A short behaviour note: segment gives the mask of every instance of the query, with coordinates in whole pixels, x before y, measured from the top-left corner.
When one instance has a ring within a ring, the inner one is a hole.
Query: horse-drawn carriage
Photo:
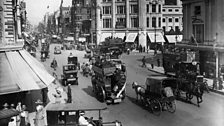
[[[144,105],[148,110],[152,111],[152,113],[156,115],[160,115],[161,111],[166,109],[168,111],[172,113],[174,113],[176,109],[175,97],[173,91],[174,90],[177,88],[177,82],[175,78],[173,78],[162,76],[151,76],[146,79],[146,84],[145,82],[146,88],[143,87],[139,85],[135,82],[133,82],[132,86],[135,90],[137,96],[137,100],[138,100],[138,96],[140,96],[140,99]]]
[[[68,63],[67,65],[63,65],[63,75],[61,76],[62,84],[65,86],[69,84],[74,85],[78,85],[78,79],[77,75],[79,67],[78,60],[78,58],[74,56],[69,56],[68,59]]]
[[[176,96],[178,98],[182,98],[181,94],[186,94],[186,95],[185,99],[190,102],[194,95],[197,99],[197,105],[202,102],[202,98],[204,90],[205,90],[209,91],[208,87],[204,78],[200,73],[202,73],[202,71],[200,71],[200,64],[201,63],[197,62],[199,58],[197,53],[196,52],[186,51],[186,52],[179,50],[175,50],[177,51],[164,51],[163,54],[163,65],[165,72],[168,76],[172,76],[176,78],[178,82],[178,86]],[[200,78],[202,79],[197,79]]]
[[[85,116],[90,115],[94,117],[88,118],[89,117],[84,117],[87,121],[88,119],[88,123],[93,126],[105,126],[109,124],[111,126],[120,126],[122,125],[120,121],[107,122],[103,122],[103,117],[102,119],[101,113],[102,111],[107,109],[105,105],[100,104],[79,104],[79,102],[75,103],[57,104],[49,104],[46,109],[47,121],[48,126],[84,126],[81,124],[80,117],[84,115],[80,114],[84,111],[86,113]]]
[[[122,63],[121,68],[116,67],[116,64],[111,61],[101,61],[98,58],[92,67],[93,72],[92,81],[93,93],[94,91],[96,95],[99,100],[103,102],[106,101],[108,102],[106,103],[118,103],[122,101],[125,97],[126,78],[126,72],[123,70],[127,70],[123,67],[125,67]]]

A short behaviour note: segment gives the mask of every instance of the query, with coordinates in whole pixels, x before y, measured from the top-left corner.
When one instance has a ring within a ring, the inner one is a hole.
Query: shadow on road
[[[151,114],[152,112],[149,108],[144,106],[144,105],[140,100],[138,101],[137,102],[136,98],[131,97],[127,95],[126,96],[131,102],[145,110],[149,111]]]
[[[90,96],[95,97],[95,95],[91,86],[86,87],[88,88],[82,88],[82,90]]]

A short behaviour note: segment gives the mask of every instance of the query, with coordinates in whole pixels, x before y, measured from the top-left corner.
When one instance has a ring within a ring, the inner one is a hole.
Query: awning
[[[105,38],[110,37],[113,35],[110,33],[102,33],[100,40],[100,42],[106,41],[105,40]]]
[[[128,33],[127,37],[126,38],[125,42],[134,42],[137,36],[137,33]]]
[[[35,59],[28,54],[29,53],[24,50],[19,51],[9,52],[4,52],[0,53],[0,95],[24,91],[34,90],[38,90],[46,87],[55,80],[54,79],[54,78],[45,70],[43,65],[42,65]]]
[[[177,41],[177,35],[166,35],[166,37],[169,43],[176,43]]]
[[[124,39],[125,33],[115,33],[114,37],[117,38],[119,38]]]
[[[177,42],[181,42],[183,38],[183,35],[177,35]]]
[[[156,41],[155,38],[155,33],[148,33],[148,35],[150,39],[151,43],[157,42],[160,43],[164,43],[165,41],[163,37],[162,33],[157,32],[156,35]]]

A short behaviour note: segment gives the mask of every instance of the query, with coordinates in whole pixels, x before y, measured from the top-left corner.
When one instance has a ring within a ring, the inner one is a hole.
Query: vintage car
[[[59,46],[55,46],[54,50],[54,54],[61,54],[61,47]]]
[[[48,126],[82,126],[79,122],[80,113],[81,111],[85,111],[85,116],[87,115],[88,117],[88,113],[91,114],[92,117],[89,118],[85,117],[89,122],[91,124],[94,126],[109,126],[107,125],[114,126],[122,126],[121,122],[116,120],[117,121],[109,122],[103,122],[103,119],[100,112],[107,109],[105,104],[85,104],[78,102],[75,103],[57,104],[49,104],[46,109],[47,118],[47,122]]]
[[[61,76],[62,80],[62,84],[65,86],[67,86],[69,84],[74,85],[78,85],[78,79],[77,75],[78,71],[77,66],[74,64],[66,64],[68,65],[64,65],[63,68],[63,75]]]

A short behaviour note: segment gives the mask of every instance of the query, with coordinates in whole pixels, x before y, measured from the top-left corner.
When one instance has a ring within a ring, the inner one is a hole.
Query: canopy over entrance
[[[18,50],[20,51],[2,52],[0,54],[0,95],[18,92],[25,91],[34,90],[38,90],[46,87],[54,81],[54,77],[53,77],[45,70],[43,65],[30,55],[27,51],[23,50]]]
[[[126,38],[125,42],[134,42],[137,36],[137,33],[128,33],[127,37]]]

